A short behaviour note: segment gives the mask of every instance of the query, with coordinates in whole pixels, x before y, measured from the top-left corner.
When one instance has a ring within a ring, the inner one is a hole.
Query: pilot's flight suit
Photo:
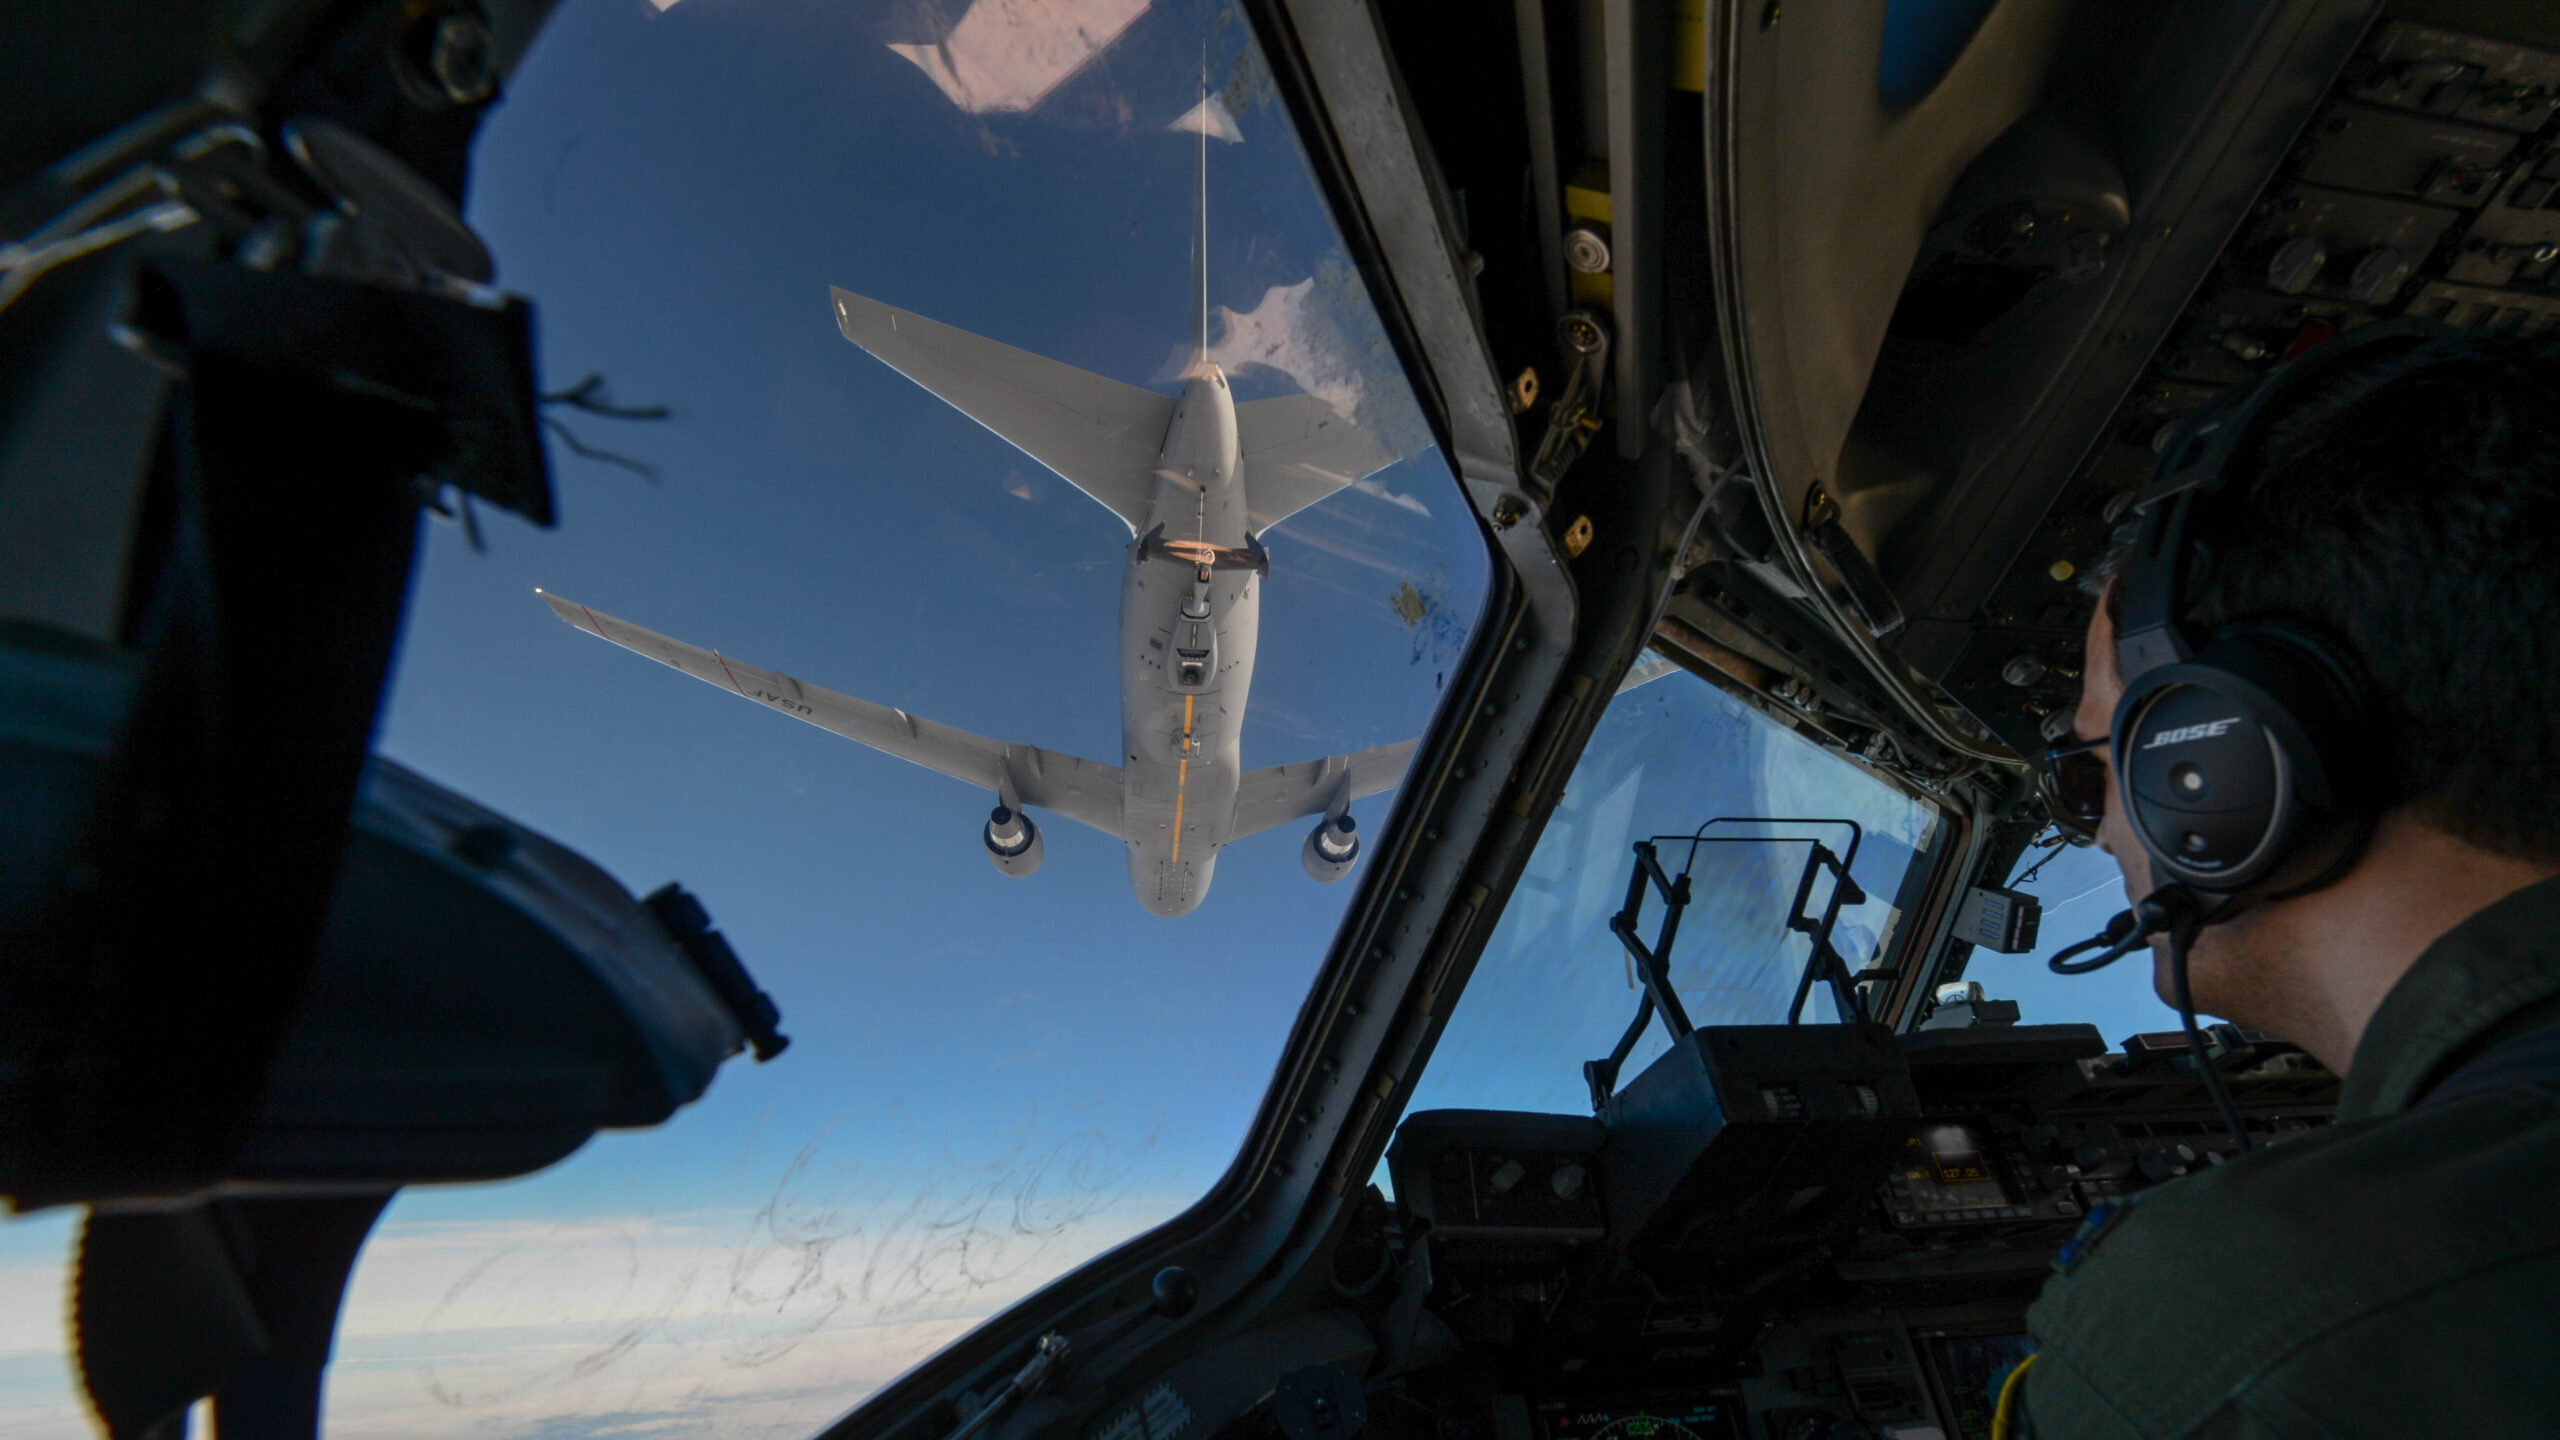
[[[2560,1436],[2560,1115],[2548,1028],[2560,1023],[2560,878],[2522,889],[2464,921],[2429,948],[2383,1000],[2354,1054],[2334,1123],[2144,1194],[2083,1231],[2027,1318],[2039,1351],[2022,1381],[2025,1416],[2035,1440]]]

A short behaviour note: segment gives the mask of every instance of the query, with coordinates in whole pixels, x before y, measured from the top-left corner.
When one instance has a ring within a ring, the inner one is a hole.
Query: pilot
[[[2036,1353],[1999,1389],[1998,1432],[2047,1439],[2560,1435],[2560,879],[2560,357],[2523,340],[2420,335],[2328,361],[2249,420],[2219,488],[2198,495],[2178,547],[2188,568],[2171,588],[2185,633],[2208,638],[2267,622],[2332,654],[2347,686],[2305,722],[2341,737],[2335,803],[2363,817],[2318,868],[2245,893],[2184,934],[2192,1007],[2294,1042],[2344,1078],[2334,1125],[2259,1147],[2089,1217],[2028,1316]],[[2122,744],[2081,747],[2049,775],[2054,799],[2081,812],[2140,898],[2167,883],[2116,776]],[[2120,544],[2089,628],[2073,740],[2097,741],[2119,723],[2129,573],[2142,563]],[[2168,935],[2152,939],[2156,989],[2176,1004]]]

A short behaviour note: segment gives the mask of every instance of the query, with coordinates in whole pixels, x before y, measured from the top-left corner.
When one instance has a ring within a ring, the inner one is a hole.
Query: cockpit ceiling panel
[[[2363,38],[2377,8],[2276,0],[2241,6],[2128,7],[2057,2],[1997,7],[1942,81],[1911,108],[1892,115],[1847,77],[1856,55],[1872,61],[1875,17],[1815,25],[1734,26],[1725,49],[1727,112],[1711,118],[1710,181],[1735,412],[1779,520],[1800,525],[1816,486],[1837,510],[1838,535],[1872,566],[1905,623],[1882,638],[1836,624],[1876,671],[1916,677],[1915,696],[1969,689],[1977,628],[2063,633],[2077,622],[2069,574],[2096,554],[2079,532],[2106,528],[2089,516],[2022,580],[2031,536],[2232,236],[2253,223],[2250,206]],[[2032,740],[2033,725],[1992,727],[2010,747]],[[1980,719],[1984,696],[1968,693],[1963,706]]]
[[[2153,446],[2167,424],[2288,358],[2366,322],[2408,315],[2484,332],[2546,333],[2560,326],[2560,113],[2560,52],[2419,22],[2435,6],[2394,6],[2329,73],[2334,77],[2251,188],[2256,199],[2148,352],[2148,363],[2112,394],[2084,386],[2083,408],[2112,402],[2112,412],[2076,430],[2077,460],[2054,469],[2050,489],[1984,525],[1978,578],[1944,592],[1930,667],[1953,698],[2022,752],[2046,744],[2066,722],[2077,692],[2082,634],[2092,601],[2078,581],[2100,557],[2152,465]]]
[[[1781,496],[1796,506],[1812,484],[1829,482],[1905,282],[1929,226],[1968,164],[2039,100],[2068,7],[2049,1],[1996,6],[1926,98],[1901,110],[1888,110],[1877,93],[1874,67],[1884,39],[1882,6],[1823,12],[1822,23],[1737,24],[1731,28],[1725,149],[1709,165],[1722,168],[1729,223],[1721,231],[1734,288],[1741,374]]]

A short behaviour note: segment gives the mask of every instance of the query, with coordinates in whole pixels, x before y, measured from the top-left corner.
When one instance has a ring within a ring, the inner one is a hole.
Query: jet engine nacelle
[[[1321,821],[1307,837],[1302,847],[1302,864],[1309,877],[1321,883],[1337,882],[1351,871],[1361,850],[1355,822],[1349,814]]]
[[[1028,877],[1037,869],[1043,857],[1042,833],[1027,814],[1000,804],[992,812],[983,832],[983,839],[990,861],[1001,873],[1014,878]]]

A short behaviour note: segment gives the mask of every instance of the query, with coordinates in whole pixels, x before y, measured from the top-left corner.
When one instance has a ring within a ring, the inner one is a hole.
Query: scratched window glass
[[[1609,923],[1626,903],[1636,842],[1655,837],[1666,879],[1688,871],[1691,895],[1674,936],[1667,967],[1674,995],[1695,1025],[1782,1023],[1812,958],[1812,940],[1788,918],[1830,911],[1836,871],[1817,866],[1810,888],[1803,881],[1816,843],[1845,864],[1855,889],[1841,892],[1829,936],[1846,972],[1865,970],[1888,948],[1936,862],[1946,828],[1935,804],[1820,746],[1709,683],[1654,658],[1632,670],[1604,715],[1445,1030],[1410,1108],[1486,1108],[1591,1114],[1583,1062],[1609,1057],[1640,1008],[1637,971]],[[1623,1085],[1669,1045],[1660,1018],[1649,1023],[1619,1070]],[[1665,900],[1649,887],[1634,928],[1649,946],[1658,942]],[[1839,1018],[1829,987],[1816,983],[1803,997],[1806,1023]]]
[[[1488,552],[1417,410],[1242,21],[1222,4],[1070,0],[841,5],[799,0],[564,0],[481,134],[468,207],[511,288],[536,302],[562,526],[544,533],[491,513],[431,528],[379,749],[592,857],[637,893],[676,879],[698,896],[782,1011],[792,1046],[768,1065],[737,1059],[664,1127],[602,1135],[550,1171],[509,1183],[403,1192],[361,1257],[326,1397],[333,1436],[806,1435],[1001,1306],[1192,1203],[1228,1166],[1481,602]],[[0,1255],[0,1430],[86,1434],[61,1358],[59,1282],[60,1223]]]

